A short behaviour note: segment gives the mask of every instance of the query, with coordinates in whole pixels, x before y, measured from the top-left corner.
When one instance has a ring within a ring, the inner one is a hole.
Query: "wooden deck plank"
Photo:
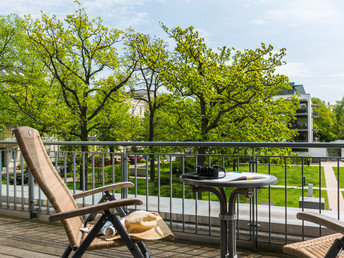
[[[2,233],[0,237],[0,257],[31,257],[35,258],[46,257],[60,257],[64,251],[68,243],[62,224],[58,223],[50,223],[36,220],[32,220],[12,217],[7,217],[0,214],[0,230]],[[159,240],[157,241],[146,241],[145,244],[152,257],[192,257],[196,256],[203,257],[219,257],[220,253],[219,246],[201,244],[176,241],[165,241]],[[84,258],[92,257],[96,258],[105,257],[133,257],[125,246],[122,247],[85,252]],[[255,253],[248,251],[244,251],[238,250],[239,257],[245,256],[254,257],[279,257],[283,256],[282,254],[260,253]]]

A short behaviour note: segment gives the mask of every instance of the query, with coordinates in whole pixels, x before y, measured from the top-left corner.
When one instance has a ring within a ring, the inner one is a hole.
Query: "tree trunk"
[[[202,114],[201,123],[201,140],[202,142],[206,142],[208,139],[207,130],[208,124],[208,120],[206,116],[206,104],[204,98],[200,98],[201,116]],[[206,158],[205,155],[207,151],[208,148],[206,147],[199,147],[198,150],[200,156],[198,156],[198,165],[204,166]]]
[[[149,129],[149,137],[148,139],[151,143],[154,139],[154,111],[152,111],[150,112]],[[151,154],[153,155],[149,155],[150,163],[150,177],[151,181],[155,182],[155,155]],[[150,153],[154,152],[154,150],[153,146],[151,146],[149,147],[149,151]]]
[[[79,190],[84,190],[86,191],[88,187],[87,185],[88,181],[88,168],[89,164],[88,155],[88,146],[86,145],[82,145],[81,147],[82,155],[80,158],[80,167],[79,171],[80,179],[80,183]],[[87,125],[85,122],[82,126],[81,124],[81,141],[88,141],[88,138]],[[82,169],[86,168],[85,169],[85,170]],[[84,155],[84,160],[83,158]]]

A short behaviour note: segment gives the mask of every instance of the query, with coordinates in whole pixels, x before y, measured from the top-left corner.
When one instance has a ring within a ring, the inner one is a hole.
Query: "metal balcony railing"
[[[50,150],[50,157],[56,169],[72,193],[121,181],[132,181],[135,185],[134,189],[124,189],[120,192],[113,192],[119,198],[129,196],[137,196],[143,200],[144,204],[133,208],[158,211],[176,233],[201,235],[205,237],[219,237],[219,204],[214,194],[192,195],[188,186],[179,182],[179,176],[184,173],[193,172],[197,164],[218,164],[227,171],[247,171],[273,174],[278,178],[279,184],[256,190],[253,199],[239,198],[237,204],[237,238],[251,243],[254,248],[258,243],[281,244],[327,234],[328,230],[296,219],[296,213],[309,209],[338,218],[343,218],[344,204],[342,193],[344,183],[341,175],[342,157],[304,157],[291,153],[287,155],[268,155],[268,149],[323,148],[339,149],[344,148],[343,143],[264,143],[188,142],[61,142],[45,141],[46,146],[59,146],[57,151]],[[4,209],[28,211],[33,217],[54,212],[46,198],[27,171],[23,158],[14,141],[1,141],[0,146],[5,148],[0,150],[0,163],[2,174],[0,188],[0,207]],[[81,199],[80,205],[94,204],[100,199],[101,195]],[[89,146],[89,152],[66,150],[82,146]],[[194,153],[200,147],[207,148],[207,155]],[[329,177],[333,177],[340,183],[336,185],[328,185]],[[102,151],[110,146],[122,150],[115,152]],[[234,149],[241,150],[242,155],[227,154]],[[156,149],[155,153],[145,153],[151,145]],[[134,146],[142,151],[133,153],[128,150]],[[308,197],[308,192],[313,189],[312,197]],[[154,171],[155,179],[153,180],[151,171]],[[80,175],[87,179],[82,182]],[[164,151],[158,151],[161,147]],[[229,193],[232,189],[226,189]]]

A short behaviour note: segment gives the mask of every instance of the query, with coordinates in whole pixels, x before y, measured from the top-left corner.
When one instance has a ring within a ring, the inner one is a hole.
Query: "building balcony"
[[[300,107],[302,108],[298,108],[296,111],[296,114],[308,114],[308,109],[305,107]]]
[[[299,131],[304,131],[302,130],[307,131],[308,129],[308,125],[306,124],[293,124],[291,128],[292,129],[297,129]]]

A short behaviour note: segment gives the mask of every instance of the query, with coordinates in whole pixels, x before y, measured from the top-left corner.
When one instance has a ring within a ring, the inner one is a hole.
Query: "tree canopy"
[[[336,140],[338,132],[337,131],[337,121],[335,115],[331,110],[330,104],[326,104],[323,100],[322,102],[319,98],[312,98],[312,103],[318,105],[318,107],[313,107],[313,117],[314,115],[313,121],[315,132],[314,130],[315,137],[318,137],[321,142],[328,142]]]
[[[116,44],[121,40],[122,31],[115,29],[109,29],[102,24],[101,18],[90,19],[84,9],[80,8],[62,21],[54,16],[50,17],[44,13],[40,19],[33,20],[28,16],[25,22],[25,28],[33,56],[42,62],[45,74],[44,79],[52,91],[56,93],[54,97],[54,108],[62,123],[52,132],[82,140],[87,141],[92,131],[104,126],[97,117],[108,103],[116,100],[116,96],[129,80],[134,70],[135,64],[123,62],[119,56]],[[43,129],[48,130],[52,128],[47,126],[49,117],[47,116],[36,123]]]
[[[276,68],[283,64],[282,58],[285,54],[285,48],[275,53],[272,46],[263,44],[258,49],[240,51],[224,47],[214,51],[206,45],[205,41],[193,27],[185,29],[178,28],[170,29],[163,25],[164,29],[175,42],[173,57],[170,63],[170,68],[165,74],[167,86],[180,99],[176,104],[177,119],[176,123],[188,138],[183,140],[206,141],[278,141],[292,139],[294,133],[287,128],[296,108],[296,102],[285,99],[276,100],[272,98],[283,89],[288,87],[288,78],[283,75],[276,74]]]

